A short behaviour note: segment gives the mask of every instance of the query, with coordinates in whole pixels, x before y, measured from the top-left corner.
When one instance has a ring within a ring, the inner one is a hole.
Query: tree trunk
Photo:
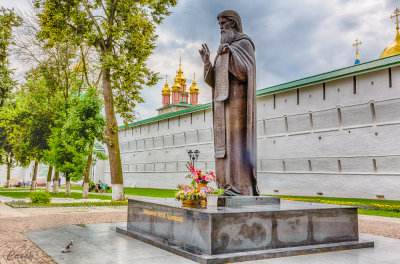
[[[46,188],[46,192],[50,192],[51,182],[53,167],[51,166],[49,166],[48,174],[47,175]]]
[[[93,154],[90,154],[87,159],[87,163],[85,169],[84,176],[83,193],[82,198],[86,199],[88,198],[89,182],[89,177],[90,169],[92,162],[92,155]],[[91,143],[90,148],[90,152],[92,153],[93,145],[93,143]]]
[[[34,172],[32,178],[31,186],[30,190],[33,191],[35,191],[36,182],[38,169],[38,165],[39,165],[37,161],[35,159],[34,168]]]
[[[112,189],[112,201],[124,201],[123,178],[120,151],[119,147],[118,132],[118,126],[114,110],[112,89],[111,84],[110,69],[102,69],[102,79],[104,102],[106,119],[106,123],[105,140],[107,145],[109,158],[110,169]]]
[[[59,172],[56,168],[54,175],[53,186],[53,192],[54,194],[58,194],[59,192]]]
[[[66,187],[65,191],[66,189],[65,194],[67,196],[71,196],[71,187],[70,178],[67,174],[66,176]]]
[[[10,186],[11,170],[11,163],[7,162],[7,177],[6,188],[9,188]]]

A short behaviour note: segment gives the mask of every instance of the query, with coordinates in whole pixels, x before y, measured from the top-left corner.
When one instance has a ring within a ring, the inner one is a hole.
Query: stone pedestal
[[[271,197],[230,197],[220,199],[219,203],[224,203],[225,207],[212,208],[185,208],[175,201],[156,202],[130,199],[128,207],[128,219],[126,228],[118,228],[117,231],[126,234],[201,263],[221,263],[300,254],[316,252],[366,247],[372,247],[374,242],[359,242],[358,230],[357,207],[350,207],[288,201],[279,202],[279,198]]]

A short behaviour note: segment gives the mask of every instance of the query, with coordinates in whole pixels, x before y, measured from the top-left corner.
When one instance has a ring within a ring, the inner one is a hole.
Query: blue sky
[[[361,39],[360,56],[361,62],[377,59],[384,48],[395,39],[395,23],[389,18],[400,1],[392,0],[300,0],[180,0],[177,6],[171,9],[172,13],[158,29],[157,47],[149,60],[149,66],[163,77],[156,87],[144,87],[142,95],[146,102],[137,106],[140,120],[157,115],[155,109],[161,106],[161,90],[164,85],[166,75],[173,79],[179,64],[179,57],[182,57],[182,67],[189,87],[193,79],[193,73],[196,72],[196,78],[200,91],[199,102],[208,103],[211,97],[210,88],[202,81],[202,63],[197,51],[203,42],[209,45],[213,57],[219,42],[219,33],[216,15],[224,9],[234,9],[241,15],[244,32],[252,38],[256,47],[257,75],[257,89],[352,65],[355,58],[353,44],[356,38]],[[23,10],[27,8],[27,0],[0,0],[0,6],[19,8]]]

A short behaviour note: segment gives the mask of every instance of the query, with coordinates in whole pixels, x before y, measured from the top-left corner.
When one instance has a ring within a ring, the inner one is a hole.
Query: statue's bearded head
[[[217,17],[221,32],[221,41],[220,39],[221,44],[227,43],[229,44],[233,41],[235,34],[239,32],[242,33],[242,30],[241,19],[239,15],[236,11],[232,10],[226,10],[222,12],[217,16]]]

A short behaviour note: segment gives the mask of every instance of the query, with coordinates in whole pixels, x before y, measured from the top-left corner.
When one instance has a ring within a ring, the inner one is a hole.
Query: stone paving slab
[[[78,225],[74,225],[51,227],[24,233],[31,240],[57,263],[114,263],[112,264],[124,263],[147,264],[145,263],[160,264],[167,263],[182,264],[196,263],[187,259],[147,244],[140,241],[115,232],[115,228],[119,226],[126,226],[126,222],[118,223]],[[372,241],[375,241],[375,248],[348,250],[333,252],[263,260],[243,262],[244,263],[293,264],[362,264],[396,264],[400,263],[400,240],[365,234],[360,234],[360,239]],[[61,253],[63,246],[67,245],[70,240],[74,240],[74,246],[71,253]]]
[[[87,212],[83,212],[71,211],[71,208],[57,208],[58,210],[51,211],[45,208],[42,208],[47,210],[37,210],[40,208],[25,208],[31,210],[15,209],[11,209],[16,212],[23,212],[25,216],[13,216],[0,219],[0,264],[14,263],[33,264],[47,264],[55,262],[25,236],[24,232],[52,226],[91,223],[119,222],[127,219],[126,207],[116,209],[113,211],[99,211],[103,208],[96,208],[96,212],[93,211],[94,208],[86,208]]]
[[[56,263],[24,235],[24,232],[60,225],[85,224],[126,221],[127,217],[127,207],[90,207],[82,208],[70,207],[48,208],[12,208],[0,203],[0,254],[0,264],[17,263],[31,264],[44,263]],[[359,224],[360,232],[374,234],[380,236],[366,235],[362,234],[361,238],[375,241],[375,247],[370,254],[364,249],[362,254],[356,250],[336,252],[284,258],[263,260],[246,263],[269,264],[295,264],[299,263],[316,264],[321,263],[334,264],[369,264],[373,263],[380,264],[396,264],[400,263],[398,253],[400,250],[399,242],[400,236],[400,219],[395,218],[359,215]],[[195,263],[183,258],[179,258],[175,255],[168,255],[148,257],[144,256],[139,252],[136,256],[135,261],[130,262],[135,264],[170,263],[178,264],[185,263]],[[346,262],[336,261],[343,259],[350,259]],[[319,255],[326,256],[321,261]],[[144,244],[147,248],[150,245]],[[134,245],[137,246],[138,240]],[[16,252],[21,255],[15,255]]]

